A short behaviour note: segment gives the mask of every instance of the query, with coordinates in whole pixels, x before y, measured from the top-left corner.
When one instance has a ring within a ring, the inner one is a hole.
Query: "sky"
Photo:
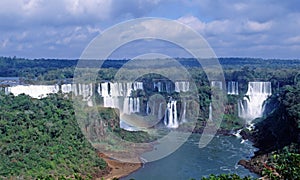
[[[201,35],[208,43],[218,57],[247,57],[293,59],[300,59],[300,3],[296,0],[281,1],[277,0],[250,0],[246,1],[230,0],[50,0],[0,0],[0,56],[14,56],[28,58],[51,58],[78,59],[84,50],[93,39],[102,33],[108,28],[122,22],[137,18],[150,17],[165,18],[178,21],[189,26]],[[165,48],[172,53],[177,53],[173,48]],[[119,55],[119,58],[126,58],[126,53]],[[142,47],[135,44],[135,48]],[[158,44],[161,49],[163,44]]]

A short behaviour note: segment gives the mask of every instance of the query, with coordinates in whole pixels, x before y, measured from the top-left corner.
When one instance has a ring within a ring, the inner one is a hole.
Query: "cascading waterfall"
[[[153,88],[156,89],[157,89],[158,92],[165,92],[170,93],[174,92],[174,88],[172,84],[172,82],[168,81],[162,81],[164,82],[159,81],[158,82],[154,82],[153,84]]]
[[[110,93],[109,92],[108,84],[110,83],[106,82],[105,83],[101,83],[101,96],[104,97],[108,97]]]
[[[189,91],[189,82],[187,81],[178,81],[176,82],[175,83],[175,92],[185,92]]]
[[[72,87],[72,91],[76,97],[78,94],[78,88],[77,84],[73,84]]]
[[[244,97],[243,100],[238,101],[238,113],[239,117],[243,118],[249,122],[250,122],[254,119],[262,116],[264,109],[264,101],[272,94],[271,89],[271,83],[269,82],[249,82],[248,86],[248,90],[246,94],[249,97]]]
[[[62,93],[68,93],[72,92],[76,96],[82,96],[89,106],[93,106],[92,98],[97,92],[103,99],[103,106],[106,107],[116,108],[120,109],[121,116],[125,114],[129,115],[133,113],[141,113],[141,109],[143,107],[142,113],[145,111],[145,106],[142,105],[141,98],[137,97],[131,97],[132,91],[140,89],[143,89],[143,82],[125,83],[121,83],[103,82],[95,84],[89,83],[84,84],[82,83],[74,84],[50,85],[28,85],[30,86],[19,85],[11,87],[7,87],[3,90],[8,93],[10,92],[16,95],[23,93],[30,95],[31,97],[38,98],[44,97],[50,93],[58,93],[60,89]],[[151,101],[147,102],[146,109],[146,115],[152,115],[165,122],[166,127],[171,128],[177,128],[179,125],[179,118],[177,112],[177,101],[171,99],[167,104],[164,102]],[[168,81],[162,82],[164,83],[159,82],[155,83],[158,89],[164,92],[174,92],[176,89],[176,92],[185,92],[189,91],[189,82],[181,81],[175,82],[175,85]],[[180,123],[185,122],[187,114],[187,102],[183,100],[180,107]]]
[[[146,114],[149,115],[150,113],[149,101],[148,103],[147,101],[146,106]]]
[[[213,120],[212,115],[212,103],[210,103],[209,108],[209,121],[212,121]]]
[[[143,83],[141,82],[134,82],[133,85],[133,90],[141,89],[142,91],[143,87]]]
[[[181,123],[187,122],[186,121],[186,108],[187,104],[186,101],[183,101],[183,108],[182,112]]]
[[[30,96],[34,98],[39,98],[46,97],[48,93],[49,94],[54,93],[58,93],[59,89],[59,86],[57,85],[28,85],[30,86],[22,85],[16,85],[18,86],[6,87],[8,88],[4,91],[7,93],[11,93],[16,96],[23,93]]]
[[[155,90],[156,88],[158,92],[162,92],[162,85],[161,84],[163,83],[159,82],[155,82],[153,83],[153,87]]]
[[[175,91],[176,92],[185,92],[189,91],[189,82],[187,81],[176,81],[174,84],[176,85],[174,86],[171,81],[158,81],[153,83],[153,88],[157,90],[159,92],[164,92],[171,93]]]
[[[124,100],[123,112],[124,114],[128,114],[140,112],[140,103],[139,98],[126,97]]]
[[[227,94],[230,95],[238,95],[239,94],[238,89],[238,82],[233,81],[229,81],[228,83],[227,81]]]
[[[168,128],[178,128],[179,125],[177,115],[177,109],[176,105],[177,101],[173,100],[170,100],[167,104],[167,108],[165,112],[164,123]]]
[[[68,93],[72,92],[72,84],[64,84],[62,85],[61,86],[61,92],[64,93]]]
[[[211,86],[214,87],[219,88],[221,91],[223,89],[223,85],[222,81],[211,81]]]

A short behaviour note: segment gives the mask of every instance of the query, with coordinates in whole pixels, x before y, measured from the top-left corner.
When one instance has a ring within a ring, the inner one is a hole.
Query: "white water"
[[[176,105],[177,101],[173,100],[172,100],[168,102],[166,112],[165,110],[164,125],[165,123],[166,127],[171,128],[178,128],[179,125],[178,120],[177,113],[177,109]]]
[[[160,103],[159,106],[158,114],[158,118],[159,120],[162,119],[163,115],[163,109],[162,109],[163,107],[163,103]]]
[[[214,87],[215,87],[221,90],[223,89],[223,85],[222,81],[211,81],[211,86]]]
[[[172,82],[168,81],[162,82],[158,81],[160,82],[155,82],[154,81],[153,86],[155,90],[157,87],[157,91],[160,92],[165,92],[170,93],[174,92],[173,85],[172,87]]]
[[[49,94],[54,93],[58,93],[59,89],[59,86],[57,85],[28,85],[30,86],[22,85],[16,85],[18,86],[7,87],[5,90],[6,93],[11,93],[16,96],[23,93],[30,96],[34,98],[39,98],[46,97],[48,93]]]
[[[128,97],[124,98],[124,103],[122,112],[125,114],[128,114],[129,115],[133,113],[137,113],[140,112],[140,98],[137,98]]]
[[[189,91],[189,82],[187,81],[177,81],[179,82],[175,82],[175,92],[185,92]]]
[[[209,108],[209,121],[212,121],[213,120],[212,115],[212,103],[210,103]]]
[[[72,84],[63,84],[61,87],[62,94],[63,93],[68,93],[72,92],[73,88],[72,89]]]
[[[163,81],[165,82],[158,81],[153,83],[153,87],[155,90],[156,88],[158,92],[164,92],[171,93],[175,91],[176,92],[188,92],[190,89],[190,83],[187,81],[177,81],[173,84],[175,84],[175,86],[169,81]]]
[[[186,101],[183,101],[183,108],[182,112],[181,123],[187,122],[186,121],[186,108],[187,104]]]
[[[249,82],[248,86],[248,90],[246,94],[249,98],[245,97],[243,99],[238,102],[238,116],[248,121],[250,124],[252,120],[256,118],[260,117],[263,115],[264,107],[264,101],[272,94],[271,89],[271,83],[269,82]]]
[[[99,94],[103,97],[109,97],[109,93],[108,84],[110,83],[106,82],[105,83],[101,83],[101,94]]]
[[[57,93],[60,91],[63,93],[72,93],[76,96],[82,96],[84,101],[86,101],[88,106],[93,106],[93,97],[97,92],[103,99],[103,106],[105,107],[118,108],[122,118],[122,114],[126,114],[129,115],[135,113],[140,113],[144,111],[140,107],[144,107],[140,98],[130,97],[133,90],[143,89],[143,82],[125,83],[118,83],[104,82],[102,83],[94,84],[90,83],[84,84],[64,84],[60,86],[58,85],[31,85],[27,86],[23,85],[19,85],[5,88],[4,91],[7,93],[12,93],[17,96],[22,93],[24,93],[34,98],[41,98],[46,96],[51,93]],[[146,108],[146,115],[154,115],[159,120],[164,120],[166,127],[171,128],[177,128],[179,125],[179,117],[177,114],[177,101],[172,100],[168,102],[170,103],[152,101],[147,103]],[[170,82],[157,82],[159,89],[165,92],[171,92],[173,87],[173,93],[175,85]],[[180,81],[182,82],[176,82],[176,91],[181,92],[185,92],[189,91],[189,82]],[[186,121],[187,101],[182,101],[180,112],[182,113],[180,116],[180,122],[182,123]]]
[[[227,94],[232,95],[238,95],[239,94],[238,89],[238,82],[233,81],[229,81],[228,83],[227,81]]]

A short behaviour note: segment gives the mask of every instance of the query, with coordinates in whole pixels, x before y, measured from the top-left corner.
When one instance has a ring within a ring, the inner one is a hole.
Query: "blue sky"
[[[155,17],[168,18],[173,20],[177,20],[191,27],[205,38],[215,52],[218,57],[246,57],[279,58],[289,59],[300,58],[300,3],[296,0],[281,1],[267,0],[250,0],[246,1],[226,0],[125,0],[14,0],[0,0],[0,56],[13,56],[31,58],[79,58],[82,52],[92,39],[111,26],[121,22],[135,18],[148,17]]]

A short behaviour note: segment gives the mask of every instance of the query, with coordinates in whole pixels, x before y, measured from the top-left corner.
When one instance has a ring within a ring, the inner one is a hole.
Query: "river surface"
[[[208,176],[210,174],[222,174],[235,173],[243,177],[248,175],[254,177],[258,177],[243,167],[237,164],[240,159],[249,159],[254,153],[255,149],[249,141],[241,143],[241,139],[229,136],[217,136],[204,148],[200,149],[198,145],[200,134],[193,134],[183,145],[170,155],[162,159],[156,161],[145,163],[142,168],[126,177],[122,178],[122,180],[128,180],[132,178],[136,180],[188,180],[192,178],[198,179],[204,176]]]

